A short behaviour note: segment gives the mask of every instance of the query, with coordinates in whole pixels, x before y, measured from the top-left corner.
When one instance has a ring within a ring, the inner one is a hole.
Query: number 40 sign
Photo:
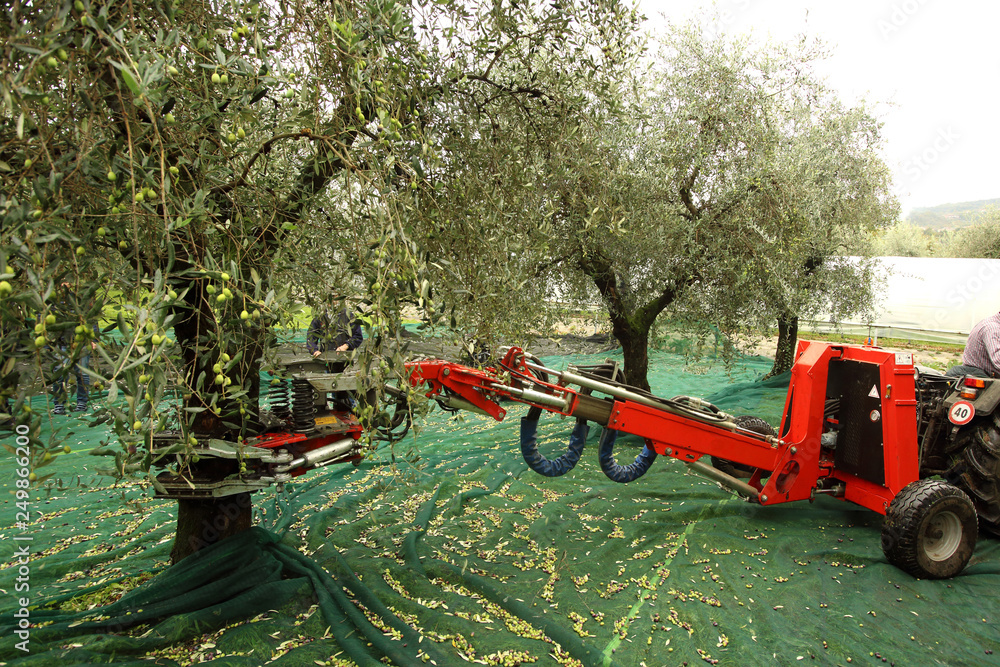
[[[949,411],[948,416],[950,422],[956,425],[961,426],[970,422],[975,415],[975,408],[970,402],[962,400],[953,404]]]

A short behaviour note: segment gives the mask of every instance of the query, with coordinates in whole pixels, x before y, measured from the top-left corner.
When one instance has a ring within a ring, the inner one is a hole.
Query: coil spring
[[[268,393],[271,414],[282,420],[287,420],[291,418],[291,414],[289,388],[289,382],[287,378],[279,378],[279,383],[270,386]]]
[[[295,431],[302,433],[315,429],[315,418],[314,391],[308,380],[300,378],[292,378],[292,417]]]

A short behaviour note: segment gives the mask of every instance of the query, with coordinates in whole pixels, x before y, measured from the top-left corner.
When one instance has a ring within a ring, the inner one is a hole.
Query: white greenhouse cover
[[[879,259],[884,278],[876,284],[878,306],[876,318],[873,323],[855,322],[803,321],[801,329],[814,331],[837,330],[849,333],[869,334],[878,337],[958,343],[962,344],[975,323],[1000,311],[1000,260],[992,259],[884,257]]]

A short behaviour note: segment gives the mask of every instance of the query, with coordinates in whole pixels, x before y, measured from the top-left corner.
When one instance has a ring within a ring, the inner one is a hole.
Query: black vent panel
[[[879,485],[885,485],[882,396],[883,390],[880,384],[879,365],[851,360],[832,360],[829,367],[828,398],[839,399],[840,405],[838,416],[840,424],[835,455],[835,464],[838,469]]]

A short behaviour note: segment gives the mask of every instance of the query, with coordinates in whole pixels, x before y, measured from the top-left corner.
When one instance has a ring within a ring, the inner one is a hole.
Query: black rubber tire
[[[956,576],[964,569],[974,552],[978,533],[977,513],[971,499],[959,488],[941,480],[925,479],[913,482],[904,487],[891,502],[883,523],[881,541],[883,552],[890,563],[918,578],[938,579]]]
[[[733,477],[747,479],[751,477],[754,470],[753,467],[716,457],[711,457],[712,467]],[[758,417],[747,415],[735,417],[734,423],[741,428],[763,435],[776,435],[775,429],[766,421]],[[772,471],[765,471],[761,474],[765,477],[770,475]]]
[[[969,445],[960,455],[959,466],[952,468],[959,473],[953,482],[968,494],[976,508],[979,518],[979,528],[1000,538],[1000,415],[994,415],[992,419],[980,426]]]

